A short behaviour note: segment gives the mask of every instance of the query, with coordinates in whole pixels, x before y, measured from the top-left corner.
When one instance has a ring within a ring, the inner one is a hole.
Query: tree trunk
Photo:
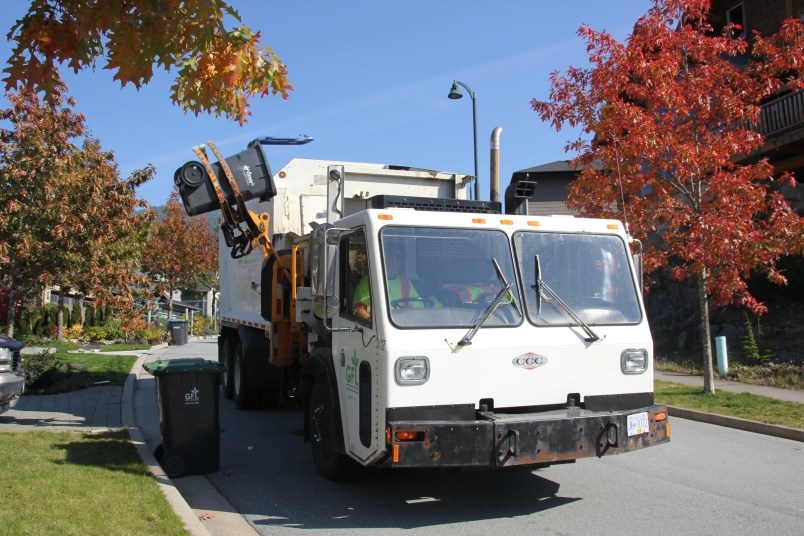
[[[702,268],[698,276],[697,282],[700,313],[699,324],[702,347],[703,361],[704,387],[704,392],[710,394],[715,394],[710,325],[709,317],[708,300],[706,289],[706,271]]]
[[[216,292],[213,288],[212,293],[212,305],[211,309],[212,323],[212,328],[213,332],[217,332],[218,328],[217,321],[217,305]]]
[[[57,324],[56,337],[57,341],[63,341],[64,337],[64,295],[65,291],[62,287],[59,291],[59,297],[57,303]]]
[[[6,336],[13,338],[14,334],[14,327],[16,319],[16,310],[17,292],[12,286],[9,290],[8,299],[7,323],[6,332]]]

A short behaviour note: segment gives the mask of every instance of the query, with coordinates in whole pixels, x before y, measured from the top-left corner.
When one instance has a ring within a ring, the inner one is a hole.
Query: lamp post
[[[472,101],[473,127],[474,157],[474,173],[475,177],[474,192],[474,199],[479,201],[479,187],[478,164],[477,135],[476,99],[476,93],[467,85],[460,81],[454,80],[450,91],[447,97],[454,100],[461,99],[463,95],[458,87],[459,85],[466,89],[470,96]]]

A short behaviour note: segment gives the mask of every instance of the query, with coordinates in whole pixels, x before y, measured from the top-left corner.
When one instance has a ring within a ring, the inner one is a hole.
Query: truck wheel
[[[223,344],[221,357],[223,368],[222,380],[223,390],[223,394],[225,398],[230,400],[234,398],[234,391],[233,382],[234,368],[233,349],[231,341],[227,340]]]
[[[238,409],[245,410],[252,409],[254,405],[253,395],[250,389],[248,389],[248,373],[247,366],[242,344],[239,341],[235,347],[233,359],[234,363],[234,368],[232,376],[233,389],[233,393],[236,405]]]
[[[344,480],[353,477],[359,465],[347,456],[340,452],[341,437],[340,426],[336,404],[333,398],[327,374],[322,374],[315,380],[310,394],[308,418],[309,422],[311,451],[317,471],[326,479],[334,481]]]

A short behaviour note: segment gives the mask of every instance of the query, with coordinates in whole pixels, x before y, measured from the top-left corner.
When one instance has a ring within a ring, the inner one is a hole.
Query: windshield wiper
[[[496,259],[492,257],[492,262],[496,272],[499,281],[502,287],[494,299],[486,309],[481,317],[467,333],[457,344],[460,347],[470,345],[472,339],[479,329],[502,303],[505,296],[509,298],[505,303],[513,305],[517,312],[522,316],[522,312],[516,304],[510,292],[512,284],[507,281]]]
[[[563,301],[560,297],[547,283],[542,280],[538,254],[535,257],[535,269],[536,283],[531,287],[537,292],[537,315],[540,315],[542,294],[546,295],[552,306],[552,302],[557,303],[561,308],[577,325],[583,329],[587,336],[584,340],[593,343],[603,339],[594,332],[589,325],[584,322],[567,303]]]

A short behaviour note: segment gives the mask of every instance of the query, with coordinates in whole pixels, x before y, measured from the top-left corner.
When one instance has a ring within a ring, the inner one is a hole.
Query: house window
[[[745,37],[745,25],[743,7],[741,3],[728,10],[726,14],[727,24],[732,24],[740,27],[731,30],[731,37],[734,38],[741,39]]]

